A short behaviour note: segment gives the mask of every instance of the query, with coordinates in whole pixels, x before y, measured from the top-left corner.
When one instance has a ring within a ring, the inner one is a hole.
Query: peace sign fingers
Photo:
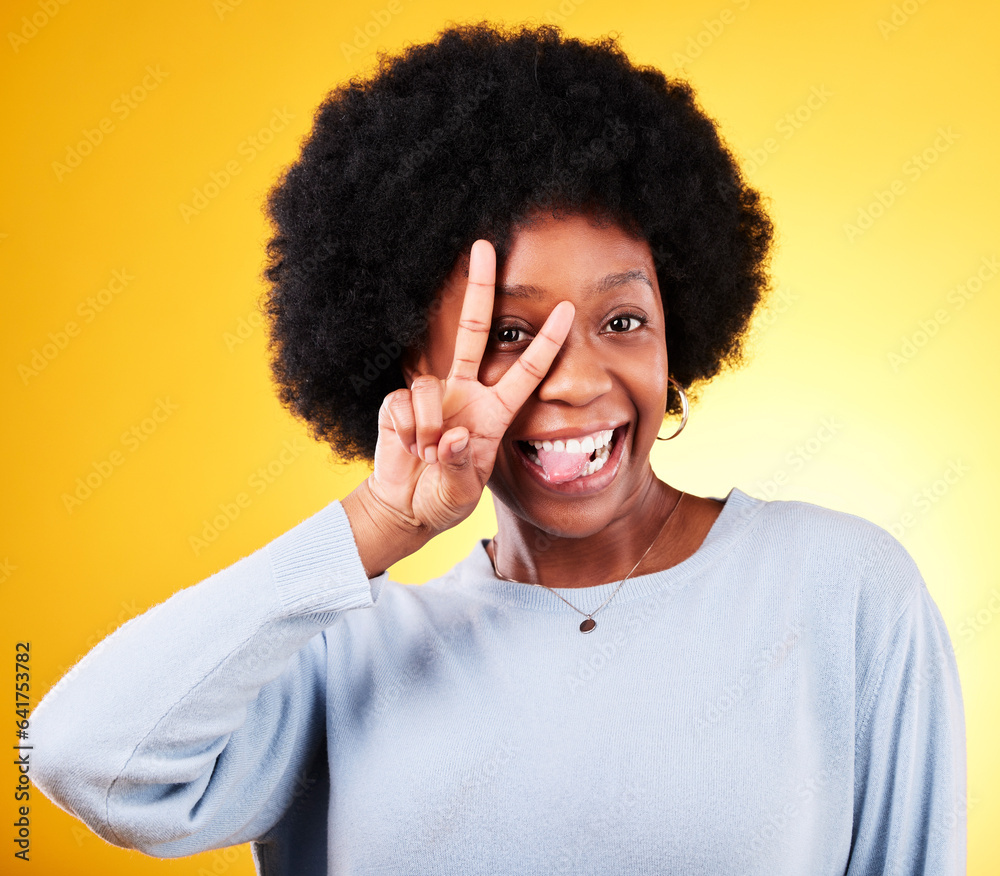
[[[455,345],[454,355],[449,377],[459,380],[478,380],[479,369],[488,341],[492,318],[496,271],[496,253],[489,241],[479,239],[473,245],[470,252],[469,279],[464,298]]]

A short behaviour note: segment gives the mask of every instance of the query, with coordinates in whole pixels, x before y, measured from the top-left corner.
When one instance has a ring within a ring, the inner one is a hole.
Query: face
[[[489,485],[495,497],[520,518],[551,534],[584,536],[635,510],[653,475],[647,458],[664,415],[668,383],[665,319],[652,255],[647,243],[611,223],[598,224],[592,217],[573,213],[565,218],[539,217],[515,235],[505,262],[498,270],[491,337],[479,371],[480,382],[492,386],[513,365],[558,302],[569,299],[575,305],[575,317],[567,339],[545,377],[515,417],[501,443]],[[427,346],[414,363],[418,371],[445,378],[450,370],[462,300],[468,260],[457,265],[432,311]],[[574,452],[562,453],[558,443],[581,441],[580,452],[593,457],[578,474],[583,458]]]

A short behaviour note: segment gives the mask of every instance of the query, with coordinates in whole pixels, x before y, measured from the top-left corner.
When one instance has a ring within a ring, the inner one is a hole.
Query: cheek
[[[628,360],[628,379],[640,413],[647,421],[644,426],[658,431],[665,412],[669,385],[668,376],[668,358],[665,344],[661,341],[656,344],[650,344],[643,356]]]

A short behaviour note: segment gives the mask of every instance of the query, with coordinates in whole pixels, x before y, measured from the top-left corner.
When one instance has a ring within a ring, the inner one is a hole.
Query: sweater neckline
[[[636,576],[625,581],[614,600],[618,604],[644,598],[667,589],[673,591],[685,586],[695,575],[716,561],[732,547],[739,538],[747,532],[752,521],[767,503],[733,487],[725,498],[723,507],[698,549],[683,561],[667,569]],[[581,588],[546,588],[539,585],[505,580],[497,577],[486,549],[487,539],[477,540],[473,550],[457,569],[460,581],[488,600],[522,608],[573,613],[573,609],[558,597],[557,592],[585,613],[594,610],[606,600],[618,585],[619,581]]]

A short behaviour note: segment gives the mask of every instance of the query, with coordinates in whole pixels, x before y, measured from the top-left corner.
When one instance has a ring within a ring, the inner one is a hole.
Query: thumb
[[[466,427],[455,427],[444,434],[438,445],[438,462],[447,469],[457,472],[467,469],[471,464],[471,457],[470,434]]]

